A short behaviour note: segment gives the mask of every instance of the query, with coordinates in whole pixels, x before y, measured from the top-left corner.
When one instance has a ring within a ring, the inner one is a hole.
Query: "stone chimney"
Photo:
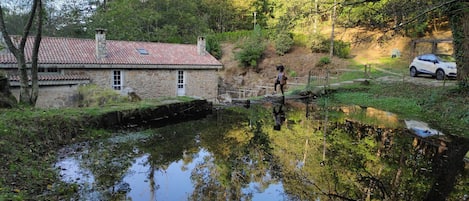
[[[206,42],[205,37],[201,36],[199,36],[197,42],[197,53],[201,56],[207,55],[206,54]]]
[[[106,58],[107,54],[106,41],[106,36],[105,34],[106,30],[104,29],[96,29],[95,39],[96,43],[96,57],[97,59],[101,59]]]

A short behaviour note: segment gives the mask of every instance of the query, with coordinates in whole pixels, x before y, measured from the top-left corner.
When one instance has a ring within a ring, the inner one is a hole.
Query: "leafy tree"
[[[104,28],[108,30],[108,35],[110,39],[127,40],[152,41],[186,43],[195,42],[197,36],[208,32],[208,26],[206,21],[199,12],[198,2],[186,0],[177,0],[173,1],[163,0],[150,0],[146,1],[136,0],[114,0],[102,5],[91,18],[89,29],[89,34],[92,35],[95,28]]]
[[[281,33],[276,35],[274,40],[275,44],[276,53],[279,55],[283,55],[288,52],[291,48],[294,42],[293,39],[290,34],[286,33]]]
[[[96,10],[93,8],[95,3],[91,0],[85,1],[66,1],[59,3],[53,0],[49,0],[47,4],[45,4],[45,21],[43,30],[43,34],[48,36],[71,37],[86,37],[86,26],[85,22],[87,21],[89,16]]]
[[[202,0],[201,4],[199,8],[199,12],[203,14],[202,18],[207,20],[208,25],[211,30],[217,33],[227,32],[234,31],[238,30],[240,26],[243,27],[247,27],[241,24],[245,23],[252,24],[250,23],[236,20],[237,16],[241,15],[241,13],[238,13],[231,0]]]
[[[241,42],[240,47],[240,51],[236,52],[235,54],[235,58],[239,61],[242,66],[247,67],[252,67],[257,68],[258,63],[261,58],[263,53],[265,49],[265,45],[263,40],[261,28],[257,25],[256,28],[253,32],[252,36],[246,38]]]
[[[39,50],[42,34],[43,7],[42,0],[34,0],[31,5],[29,17],[23,30],[23,34],[18,42],[12,40],[5,25],[2,6],[0,4],[0,30],[3,34],[3,38],[9,49],[13,54],[17,60],[19,75],[20,73],[20,93],[19,102],[22,104],[34,106],[37,100],[39,87],[38,80],[38,66],[37,68]],[[32,54],[30,74],[28,70],[25,49],[26,44],[29,34],[34,23],[36,19],[36,36],[35,36]],[[29,84],[29,73],[31,77],[31,87]]]
[[[465,82],[466,86],[469,81],[469,39],[466,37],[469,36],[469,21],[466,19],[469,19],[469,0],[459,0],[449,5],[446,14],[449,18],[453,36],[453,42],[455,51],[456,61],[458,68],[458,73],[457,77],[460,82]]]
[[[208,52],[213,56],[218,59],[220,59],[222,55],[222,51],[221,49],[220,42],[215,39],[216,38],[212,36],[208,36],[210,37],[207,37],[207,47],[206,45],[207,52]]]
[[[457,79],[462,82],[468,82],[469,72],[469,54],[468,53],[469,41],[466,36],[469,35],[469,22],[466,20],[469,16],[469,0],[403,0],[359,0],[342,3],[343,11],[340,18],[342,23],[352,26],[364,26],[368,28],[378,28],[384,31],[388,31],[403,32],[414,36],[418,36],[430,30],[431,27],[442,21],[448,21],[453,35],[453,42],[458,70]],[[437,16],[439,20],[435,20],[435,16]]]

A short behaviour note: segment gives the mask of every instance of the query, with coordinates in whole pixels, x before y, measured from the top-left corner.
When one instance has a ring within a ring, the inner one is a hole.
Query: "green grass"
[[[375,108],[391,112],[397,114],[402,119],[414,119],[424,121],[432,125],[446,133],[463,136],[469,136],[469,106],[467,103],[467,98],[464,94],[460,94],[456,87],[437,87],[418,85],[407,83],[394,83],[382,84],[374,82],[367,86],[363,85],[350,85],[339,89],[331,94],[328,99],[331,100],[332,105],[356,105]]]
[[[77,187],[73,185],[65,184],[51,186],[56,180],[56,173],[49,167],[53,163],[55,155],[54,151],[64,144],[74,143],[89,140],[109,137],[113,135],[111,131],[93,128],[94,122],[90,122],[93,118],[108,112],[136,109],[143,109],[175,102],[185,102],[193,100],[193,98],[187,97],[176,97],[170,98],[166,97],[164,98],[134,102],[111,102],[107,105],[78,108],[56,109],[25,108],[5,109],[0,109],[0,154],[2,157],[2,163],[0,167],[0,200],[42,200],[37,196],[47,191],[48,188],[57,188],[52,191],[56,193],[58,200],[67,200],[67,196],[72,195]]]

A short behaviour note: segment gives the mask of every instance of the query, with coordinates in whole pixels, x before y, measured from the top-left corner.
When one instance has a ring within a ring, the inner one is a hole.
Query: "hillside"
[[[281,63],[286,67],[288,75],[296,75],[298,77],[298,82],[306,82],[309,71],[316,75],[325,75],[325,68],[315,67],[321,57],[327,57],[329,54],[323,54],[311,53],[310,49],[306,47],[296,46],[292,48],[290,52],[282,56],[277,55],[272,44],[269,44],[257,69],[239,67],[237,62],[234,58],[235,45],[230,43],[224,43],[222,46],[222,56],[221,61],[224,65],[224,69],[220,73],[222,89],[234,90],[239,88],[252,89],[256,89],[262,86],[273,86],[276,73],[275,67]],[[348,67],[352,62],[355,64],[379,64],[383,58],[389,58],[393,49],[399,50],[403,60],[409,60],[411,38],[406,37],[367,31],[359,29],[338,29],[335,38],[352,43],[351,59],[342,59],[334,57],[330,66],[330,71],[333,75],[339,73]],[[451,32],[447,31],[440,31],[429,34],[423,38],[451,38]],[[416,48],[416,54],[425,53],[431,51],[431,43],[419,43]],[[438,51],[446,53],[452,53],[452,48],[451,44],[438,44]],[[296,82],[297,80],[290,80],[290,82]]]

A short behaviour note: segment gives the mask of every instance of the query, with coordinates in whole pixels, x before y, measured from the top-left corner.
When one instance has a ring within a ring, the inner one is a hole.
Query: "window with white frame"
[[[113,70],[112,81],[112,88],[116,90],[122,90],[123,86],[123,78],[122,71],[116,70],[114,72]]]
[[[178,89],[180,89],[184,87],[184,71],[178,71]]]

